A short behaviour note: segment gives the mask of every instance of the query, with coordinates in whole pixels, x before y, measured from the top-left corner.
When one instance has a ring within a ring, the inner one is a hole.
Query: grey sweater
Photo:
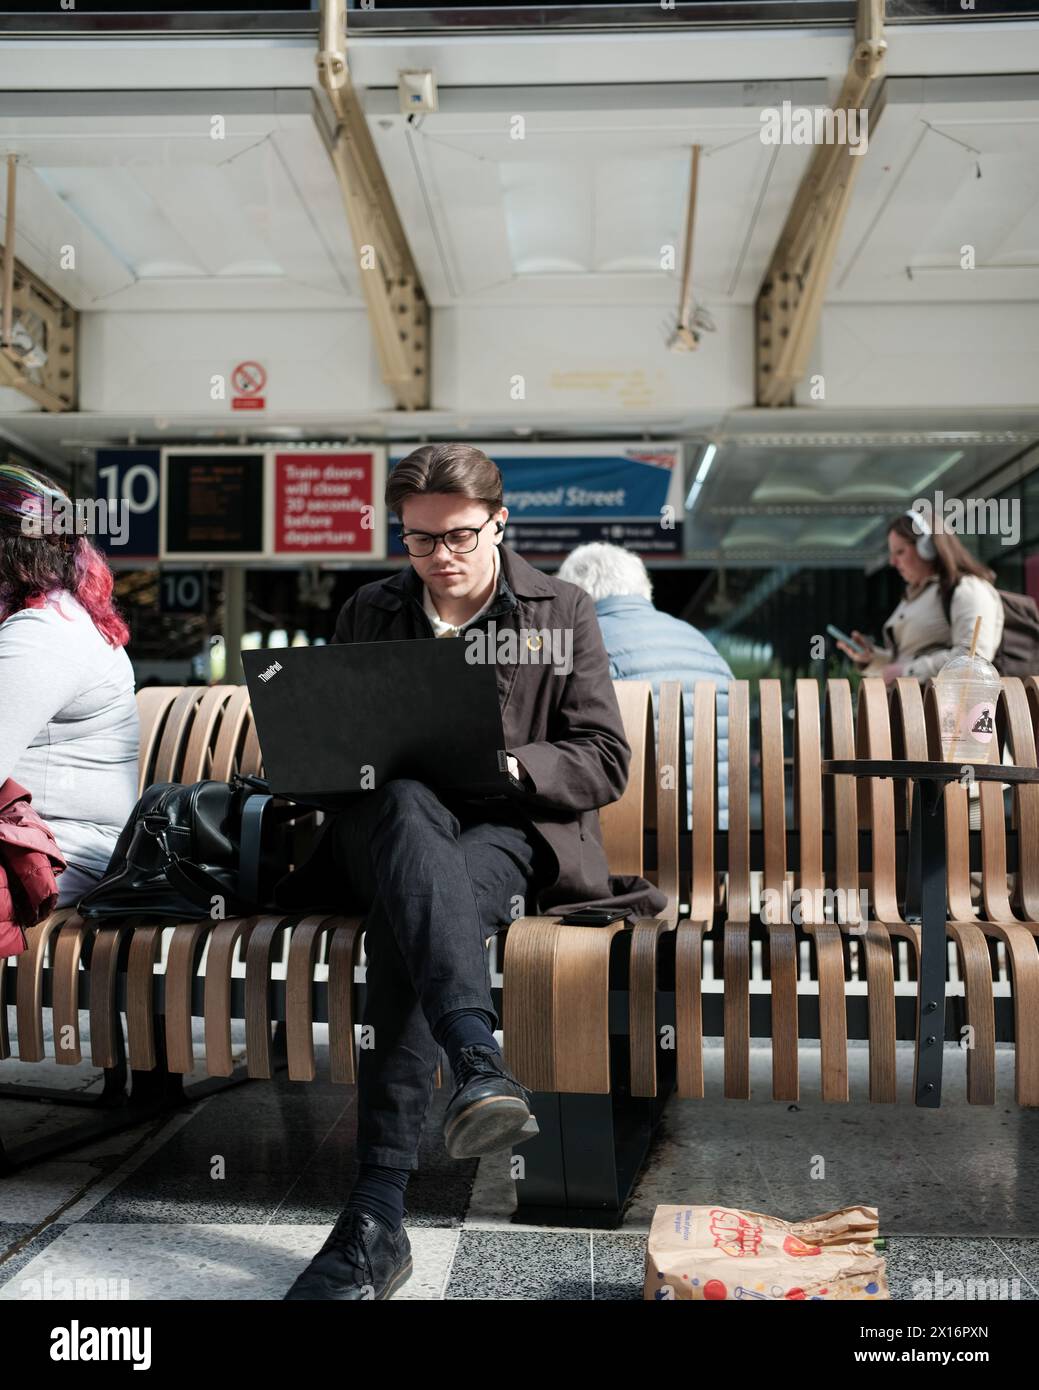
[[[21,610],[0,624],[0,784],[10,777],[30,791],[34,808],[49,825],[69,865],[59,879],[59,906],[71,905],[103,875],[119,832],[137,799],[139,729],[132,668],[125,650],[109,646],[82,605],[67,591],[57,591],[45,608]]]

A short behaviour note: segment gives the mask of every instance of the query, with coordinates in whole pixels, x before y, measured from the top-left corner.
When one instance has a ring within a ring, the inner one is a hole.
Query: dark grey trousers
[[[535,895],[552,855],[508,802],[475,803],[439,796],[419,781],[399,778],[359,799],[355,806],[336,814],[331,832],[333,850],[351,904],[366,912],[367,991],[358,1074],[358,1160],[412,1169],[418,1166],[418,1144],[433,1096],[435,1072],[442,1053],[431,1030],[447,1011],[480,1007],[500,1022],[493,1005],[486,941],[512,920],[536,909]]]

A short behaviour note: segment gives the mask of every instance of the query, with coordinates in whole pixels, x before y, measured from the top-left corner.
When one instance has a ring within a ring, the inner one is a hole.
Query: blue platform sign
[[[561,558],[577,545],[597,540],[619,545],[647,557],[682,555],[682,448],[679,443],[621,444],[481,445],[502,471],[505,504],[509,513],[505,538],[512,548],[526,556]],[[406,554],[397,535],[398,518],[390,517],[388,555]],[[391,468],[410,452],[411,446],[393,446],[388,457]]]
[[[109,502],[110,513],[108,524],[91,539],[112,559],[157,560],[159,550],[160,449],[99,449],[96,454],[95,497]]]

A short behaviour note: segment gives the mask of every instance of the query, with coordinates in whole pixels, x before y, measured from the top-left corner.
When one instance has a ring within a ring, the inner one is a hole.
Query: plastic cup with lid
[[[996,710],[1001,687],[1001,676],[985,658],[964,653],[953,657],[936,676],[935,685],[940,721],[943,760],[951,762],[991,762],[996,748]]]

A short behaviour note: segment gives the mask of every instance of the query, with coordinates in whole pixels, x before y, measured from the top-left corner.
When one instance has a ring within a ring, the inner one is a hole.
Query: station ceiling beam
[[[833,262],[859,166],[867,156],[868,138],[883,110],[884,0],[858,0],[855,47],[834,112],[835,125],[843,111],[845,123],[852,113],[865,113],[866,148],[855,154],[849,141],[818,144],[792,205],[756,300],[755,344],[756,352],[756,405],[773,407],[793,405],[795,385],[804,377],[817,331]]]
[[[416,410],[429,408],[430,319],[428,302],[347,64],[345,0],[322,0],[319,50],[316,61],[321,82],[335,114],[336,126],[329,143],[329,153],[336,173],[357,255],[360,277],[384,381],[393,392],[400,410]]]

